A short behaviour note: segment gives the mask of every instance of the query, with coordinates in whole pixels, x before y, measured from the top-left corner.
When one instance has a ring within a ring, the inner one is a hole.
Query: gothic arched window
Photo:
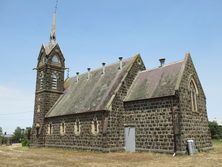
[[[197,99],[198,91],[196,83],[194,79],[191,79],[190,83],[189,84],[190,93],[191,103],[192,111],[197,111]]]
[[[42,70],[39,75],[39,89],[43,89],[43,83],[44,85],[43,81],[44,77],[44,72]]]
[[[52,82],[52,89],[57,89],[58,81],[58,77],[56,72],[54,72],[51,74]]]
[[[38,113],[42,110],[39,108],[41,108],[39,104],[37,106],[37,111]]]
[[[53,128],[52,123],[49,123],[48,126],[48,135],[51,135],[53,132]]]
[[[91,125],[91,130],[92,134],[97,135],[99,132],[99,123],[96,117],[94,117],[94,118]]]
[[[61,135],[65,135],[66,129],[65,121],[64,123],[63,121],[60,125],[60,133]]]
[[[81,127],[79,119],[76,119],[75,123],[74,124],[74,131],[75,135],[80,135],[81,129]]]

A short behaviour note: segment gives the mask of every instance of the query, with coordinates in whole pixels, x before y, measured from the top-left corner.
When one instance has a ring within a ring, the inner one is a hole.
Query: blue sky
[[[197,69],[200,78],[207,97],[208,116],[210,120],[215,119],[222,122],[222,113],[220,107],[222,91],[222,78],[220,73],[222,72],[222,12],[221,8],[222,4],[221,0],[129,0],[59,0],[57,15],[57,40],[63,52],[66,59],[66,66],[70,68],[70,75],[74,75],[76,71],[85,72],[87,67],[95,68],[101,66],[101,62],[111,63],[117,61],[118,56],[129,57],[137,53],[140,53],[148,69],[159,65],[158,58],[165,57],[168,63],[183,59],[186,52],[190,52]],[[49,41],[49,35],[51,27],[52,14],[54,10],[55,0],[0,0],[0,83],[0,126],[9,133],[13,132],[16,126],[26,127],[32,125],[33,116],[35,84],[35,72],[31,70],[36,66],[38,54],[42,43],[45,44]]]

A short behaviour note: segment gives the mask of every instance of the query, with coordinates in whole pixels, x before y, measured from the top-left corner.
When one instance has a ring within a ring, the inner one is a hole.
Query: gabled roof
[[[65,89],[64,93],[58,100],[48,113],[47,112],[46,117],[50,117],[66,115],[80,113],[95,111],[108,110],[109,108],[110,100],[111,102],[116,90],[121,83],[122,79],[126,76],[129,70],[138,56],[135,56],[130,58],[123,61],[123,66],[122,70],[119,70],[119,62],[109,65],[105,66],[105,74],[102,74],[102,68],[100,68],[90,72],[90,80],[87,79],[88,74],[86,73],[79,75],[78,83],[76,76],[71,78],[67,79],[65,83]]]
[[[177,88],[181,74],[183,71],[184,61],[180,61],[171,64],[165,65],[162,67],[157,68],[140,72],[135,79],[124,101],[131,101],[147,99],[154,98],[169,96],[175,95],[175,91]]]
[[[52,50],[54,49],[57,44],[56,42],[54,43],[50,42],[46,45],[44,45],[44,47],[46,55],[49,55]]]

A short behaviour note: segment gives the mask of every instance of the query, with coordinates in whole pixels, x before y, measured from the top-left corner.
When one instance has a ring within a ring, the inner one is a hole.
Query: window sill
[[[80,136],[80,132],[79,134],[75,134],[76,137],[79,137]]]
[[[192,114],[193,113],[199,114],[201,112],[195,111],[192,110]]]
[[[91,134],[94,136],[98,136],[99,132],[95,132]]]

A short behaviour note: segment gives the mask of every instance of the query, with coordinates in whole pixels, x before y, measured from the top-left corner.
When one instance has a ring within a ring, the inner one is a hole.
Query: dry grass
[[[142,167],[178,167],[222,167],[222,142],[214,142],[214,150],[208,152],[204,152],[197,154],[193,156],[186,156],[188,155],[172,157],[172,155],[166,154],[144,153],[109,153],[87,152],[82,152],[70,150],[66,150],[53,148],[23,148],[19,145],[15,145],[7,147],[5,146],[0,146],[0,167],[61,167],[65,166],[76,167],[80,166],[83,167],[97,167],[108,166],[131,167],[139,166]]]

